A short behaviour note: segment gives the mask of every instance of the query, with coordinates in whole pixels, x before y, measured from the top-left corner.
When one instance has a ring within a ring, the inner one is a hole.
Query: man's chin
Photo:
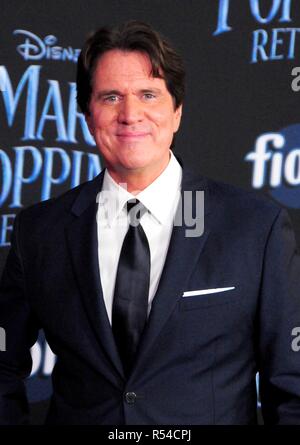
[[[128,163],[122,164],[121,169],[123,172],[133,173],[137,172],[136,173],[140,172],[142,173],[148,171],[150,168],[149,164],[142,162],[132,162]]]
[[[151,169],[151,165],[154,164],[152,160],[144,156],[137,156],[139,155],[134,156],[130,156],[128,155],[121,159],[120,160],[120,165],[121,169],[127,170],[131,171],[146,170],[149,168]]]

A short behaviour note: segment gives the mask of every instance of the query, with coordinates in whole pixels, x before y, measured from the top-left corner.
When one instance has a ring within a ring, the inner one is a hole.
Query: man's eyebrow
[[[120,91],[116,90],[100,90],[96,92],[96,96],[99,98],[104,97],[102,96],[117,95],[122,95],[122,93]]]
[[[110,90],[100,90],[96,92],[96,97],[99,98],[106,96],[113,95],[118,95],[122,96],[123,94],[121,91],[114,89]],[[151,92],[153,93],[160,94],[162,89],[149,87],[150,88],[145,88],[138,90],[138,92],[143,93],[147,93]]]
[[[145,93],[150,92],[157,93],[157,94],[161,93],[161,89],[157,88],[153,88],[152,87],[148,88],[144,88],[140,90],[140,92]]]

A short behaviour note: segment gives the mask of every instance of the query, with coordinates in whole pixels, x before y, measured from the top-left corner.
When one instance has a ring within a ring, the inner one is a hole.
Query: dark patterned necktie
[[[141,335],[147,320],[148,297],[150,280],[150,251],[148,241],[144,231],[140,223],[140,220],[146,209],[137,199],[134,202],[128,201],[127,208],[130,223],[129,228],[124,239],[120,255],[117,272],[112,311],[112,328],[115,339],[123,364],[126,376],[128,376],[131,370],[137,350]]]

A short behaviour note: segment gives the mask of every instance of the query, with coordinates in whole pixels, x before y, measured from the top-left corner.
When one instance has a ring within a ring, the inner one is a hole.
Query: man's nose
[[[126,96],[128,97],[124,97],[119,109],[119,114],[118,119],[120,123],[130,125],[134,123],[142,120],[143,112],[142,105],[136,97],[130,97]]]

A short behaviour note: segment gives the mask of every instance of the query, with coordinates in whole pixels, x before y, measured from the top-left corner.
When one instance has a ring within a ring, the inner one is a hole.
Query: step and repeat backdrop
[[[294,225],[297,239],[300,245],[300,0],[95,0],[51,1],[1,0],[0,55],[0,274],[7,257],[14,218],[21,209],[34,203],[54,197],[73,187],[96,176],[104,166],[83,117],[77,108],[75,79],[77,59],[84,41],[89,33],[104,25],[117,24],[130,19],[146,20],[171,40],[184,57],[187,74],[187,88],[181,130],[176,139],[175,153],[201,174],[267,195],[288,210]],[[30,402],[32,406],[32,423],[42,423],[51,393],[51,373],[56,359],[41,333],[39,339],[32,349],[33,367],[31,375],[26,382]]]

